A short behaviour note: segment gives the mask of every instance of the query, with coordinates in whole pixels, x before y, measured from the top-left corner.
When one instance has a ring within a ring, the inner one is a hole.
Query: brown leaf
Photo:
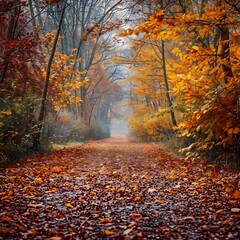
[[[0,227],[0,233],[4,233],[4,234],[8,233],[12,233],[13,232],[12,229],[5,227]]]
[[[212,179],[217,178],[219,178],[219,172],[214,172],[211,176]]]
[[[6,195],[2,197],[1,196],[1,200],[12,200],[13,198],[13,196],[11,195]]]
[[[235,190],[237,191],[234,191],[233,196],[234,199],[240,199],[240,191],[239,190]]]
[[[0,218],[0,222],[8,222],[12,221],[12,218],[8,216],[3,216]]]
[[[227,219],[228,220],[221,221],[220,224],[223,225],[232,225],[234,223],[232,222],[231,221]]]
[[[26,228],[24,226],[14,223],[13,226],[17,227],[19,231],[25,232],[26,230]]]
[[[51,234],[57,235],[61,233],[57,230],[55,229],[48,229],[48,232]]]
[[[53,236],[55,237],[48,238],[48,240],[62,240],[64,238],[57,236]]]
[[[226,187],[225,190],[226,193],[230,193],[231,191],[232,190],[228,187]]]
[[[132,216],[131,216],[134,221],[139,221],[143,219],[143,216],[142,215],[137,213],[133,213]]]
[[[75,228],[71,227],[69,227],[68,230],[68,232],[73,233],[71,232],[76,232]]]
[[[27,232],[22,234],[27,238],[30,234],[30,236],[35,236],[39,233],[34,229],[32,229]]]
[[[221,210],[217,210],[216,213],[216,214],[220,214],[218,215],[223,214],[225,213],[225,210],[223,209],[219,209]]]

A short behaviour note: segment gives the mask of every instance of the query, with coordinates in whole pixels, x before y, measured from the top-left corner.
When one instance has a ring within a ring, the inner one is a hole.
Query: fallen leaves
[[[43,182],[42,178],[38,177],[34,179],[39,183],[43,183]]]
[[[58,166],[54,166],[56,167],[53,167],[53,172],[56,173],[61,173],[62,169]]]
[[[108,230],[105,230],[103,231],[104,235],[115,235],[116,233],[116,232]]]
[[[12,218],[8,216],[3,216],[0,218],[0,222],[8,222],[12,221]]]
[[[148,191],[150,193],[155,192],[157,190],[154,188],[149,188]]]
[[[157,199],[156,201],[155,199],[155,202],[161,204],[165,202],[165,201],[161,199]]]
[[[12,229],[5,227],[0,227],[0,233],[6,234],[14,232],[12,230]]]
[[[216,171],[216,168],[209,165],[196,166],[191,163],[172,158],[155,145],[132,143],[118,143],[114,144],[101,141],[89,144],[78,149],[60,150],[50,155],[37,155],[28,160],[26,165],[0,170],[1,179],[5,179],[1,185],[0,198],[0,225],[0,235],[6,238],[17,239],[35,239],[40,238],[56,240],[61,239],[95,239],[99,238],[134,239],[192,239],[208,239],[212,238],[221,239],[238,239],[240,230],[239,187],[239,173],[233,173],[229,171]]]
[[[113,221],[109,218],[99,218],[99,223],[110,223]]]
[[[134,221],[139,221],[143,219],[143,216],[141,214],[137,213],[133,213],[131,216]]]
[[[240,213],[240,208],[232,208],[231,211],[233,213]]]
[[[58,188],[54,187],[52,188],[47,192],[51,193],[55,193],[58,192]]]
[[[39,203],[35,204],[29,203],[27,206],[30,208],[40,208],[44,206],[43,204]]]
[[[133,200],[134,202],[138,202],[141,201],[141,197],[140,196],[136,196]]]
[[[74,206],[70,203],[66,203],[65,206],[69,208],[74,208]]]
[[[240,199],[240,190],[235,190],[237,191],[234,191],[232,196],[233,196],[234,199]]]
[[[216,214],[224,214],[225,212],[225,210],[224,209],[220,209],[216,211]]]
[[[48,240],[62,240],[62,237],[55,236],[53,237],[48,238]]]
[[[132,190],[137,191],[139,190],[139,187],[137,185],[131,184],[130,187]]]
[[[130,229],[126,229],[123,233],[123,235],[127,235],[134,229],[132,228],[128,228]]]
[[[194,221],[196,219],[192,216],[186,216],[185,218],[184,216],[182,220],[187,221],[187,220],[191,220]]]

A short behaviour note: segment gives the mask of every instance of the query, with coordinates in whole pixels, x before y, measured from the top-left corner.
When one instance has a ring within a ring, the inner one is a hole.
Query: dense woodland
[[[178,141],[181,152],[191,159],[236,167],[240,165],[240,18],[240,0],[118,0],[27,0],[1,0],[0,5],[0,95],[0,134],[1,152],[12,162],[18,157],[47,147],[53,142],[82,141],[86,139],[99,139],[109,137],[111,119],[123,116],[117,106],[123,99],[129,110],[124,117],[128,119],[130,132],[133,138],[143,141]]]

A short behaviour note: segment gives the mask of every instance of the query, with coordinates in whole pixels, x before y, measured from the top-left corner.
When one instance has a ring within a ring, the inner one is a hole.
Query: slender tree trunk
[[[87,64],[84,61],[84,43],[88,36],[93,30],[95,28],[93,28],[89,30],[88,31],[84,30],[85,25],[90,16],[90,12],[86,12],[87,1],[83,2],[82,1],[82,5],[79,7],[82,8],[82,11],[81,25],[80,27],[81,31],[80,32],[82,36],[85,32],[85,37],[80,37],[77,47],[77,50],[75,60],[73,66],[73,70],[76,70],[77,66],[77,59],[82,58],[82,62],[80,64],[80,71],[84,70],[84,68],[87,72],[91,66],[93,60],[95,55],[97,45],[93,50],[91,54],[91,56]],[[85,118],[84,113],[85,115],[84,108],[84,102],[86,87],[82,86],[80,90],[81,99],[82,101],[80,106],[80,110],[81,118]],[[97,24],[101,24],[102,22],[109,13],[117,6],[123,1],[121,0],[120,0],[116,3],[109,9],[107,11],[96,23]],[[91,4],[90,9],[94,8],[93,7],[93,2],[89,3]],[[85,78],[86,74],[82,77]],[[72,76],[70,76],[71,80]]]
[[[46,103],[48,90],[51,68],[54,56],[56,49],[57,44],[60,33],[61,28],[63,20],[67,2],[66,0],[62,8],[61,13],[60,19],[58,25],[56,33],[54,38],[53,45],[50,55],[49,60],[47,65],[45,83],[42,98],[40,110],[39,119],[39,130],[36,137],[37,145],[39,145],[40,141],[40,134],[44,124],[43,125],[45,115],[46,107]],[[35,147],[38,148],[38,146]]]
[[[43,21],[42,20],[41,16],[41,12],[39,4],[39,0],[33,0],[35,4],[37,16],[38,24],[36,25],[39,25],[39,29],[41,29],[43,34],[45,34],[44,29]]]
[[[222,44],[221,55],[221,59],[225,59],[227,60],[227,64],[222,64],[223,71],[226,73],[225,82],[226,83],[228,83],[228,77],[233,77],[233,73],[231,68],[230,59],[230,46],[229,39],[230,41],[229,34],[229,29],[227,27],[223,27],[225,28],[221,29],[221,36]]]
[[[32,0],[28,0],[29,5],[30,13],[32,20],[32,22],[35,34],[36,34],[36,26],[37,26],[35,18],[34,13],[33,7]]]
[[[220,34],[218,34],[221,40],[221,47],[220,58],[226,60],[226,63],[225,63],[221,65],[223,70],[226,74],[225,78],[225,82],[227,85],[229,76],[230,78],[233,77],[233,73],[231,68],[230,55],[230,35],[229,28],[226,26],[224,26],[219,30]],[[221,6],[222,2],[222,0],[218,0],[216,3],[216,6]],[[224,15],[224,19],[227,18],[226,12]]]
[[[173,104],[171,100],[171,98],[169,92],[169,86],[168,82],[166,66],[165,57],[165,43],[163,39],[162,42],[162,59],[163,69],[164,81],[166,89],[166,95],[169,107],[170,107],[170,112],[173,126],[177,126],[177,124],[175,116],[173,109]]]

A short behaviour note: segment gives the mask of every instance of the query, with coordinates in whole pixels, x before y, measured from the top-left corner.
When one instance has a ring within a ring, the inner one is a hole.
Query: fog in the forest
[[[111,129],[110,127],[111,137],[112,137],[116,135],[129,135],[129,133],[128,124],[126,120],[113,118],[111,122]]]

